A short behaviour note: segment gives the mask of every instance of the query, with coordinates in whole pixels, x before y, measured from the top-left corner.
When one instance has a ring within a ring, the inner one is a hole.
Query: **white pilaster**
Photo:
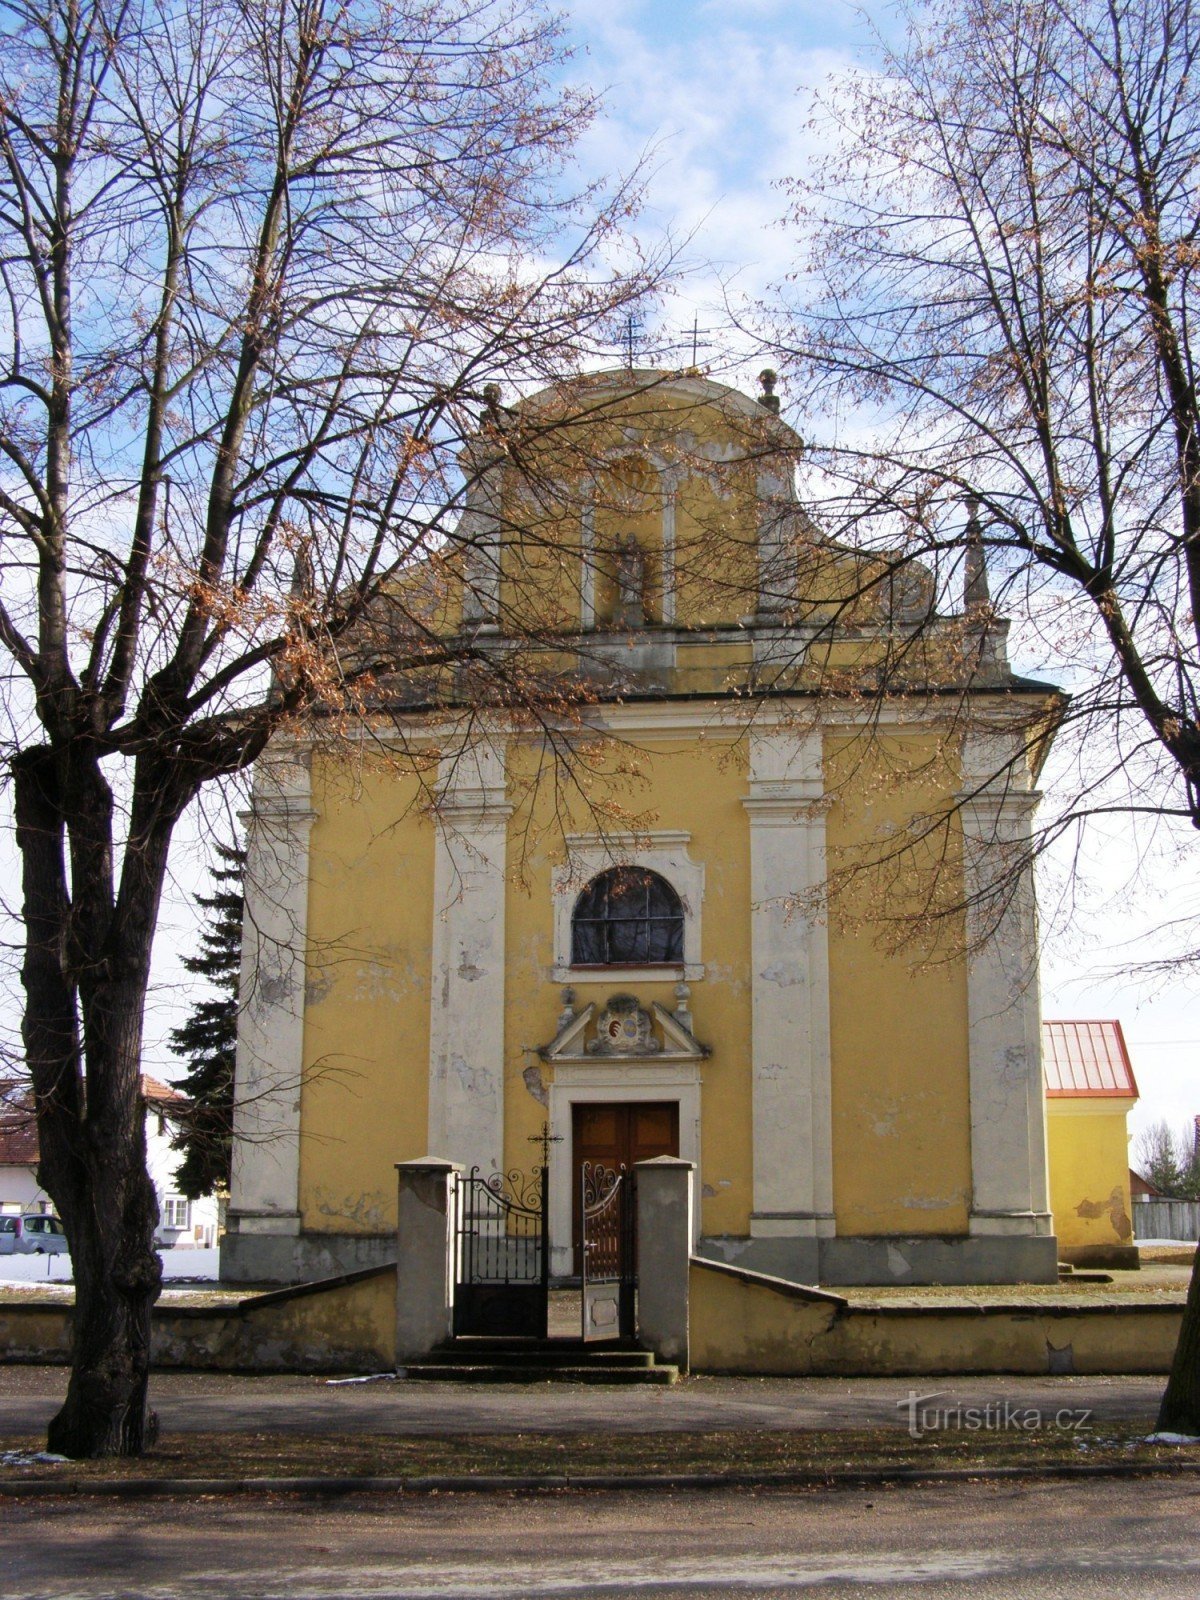
[[[256,771],[252,808],[245,816],[247,827],[242,956],[235,1075],[234,1133],[229,1216],[231,1233],[286,1236],[299,1234],[299,1145],[309,877],[309,842],[313,820],[309,769],[305,758],[290,753],[265,757]]]
[[[833,1235],[831,1097],[827,929],[819,907],[825,871],[825,823],[820,730],[805,734],[769,728],[750,734],[750,796],[743,802],[749,814],[751,873],[753,1173],[752,1236],[815,1238]]]
[[[429,1097],[429,1145],[470,1170],[477,1165],[486,1175],[503,1166],[505,939],[505,886],[507,822],[512,810],[505,803],[504,745],[479,741],[444,759],[440,776],[435,855]]]
[[[795,563],[788,537],[790,518],[793,502],[789,480],[779,468],[765,464],[757,470],[757,509],[758,588],[757,611],[760,616],[771,617],[787,611],[792,600],[795,581]]]
[[[581,508],[581,527],[580,531],[581,565],[580,584],[581,612],[580,625],[582,631],[591,631],[596,625],[596,563],[595,502],[590,497]]]
[[[1022,767],[1004,738],[973,733],[964,740],[962,818],[968,952],[969,1059],[973,1198],[970,1221],[972,1236],[1045,1236],[1052,1232],[1048,1195],[1036,916],[1029,845],[1032,819],[1039,796],[1025,784]]]
[[[501,549],[499,509],[501,488],[496,467],[484,467],[470,491],[458,535],[466,549],[463,618],[465,623],[481,625],[486,631],[499,625]]]
[[[676,510],[678,486],[678,478],[674,472],[668,471],[661,474],[662,511],[662,622],[669,626],[675,624],[677,611],[676,580]]]

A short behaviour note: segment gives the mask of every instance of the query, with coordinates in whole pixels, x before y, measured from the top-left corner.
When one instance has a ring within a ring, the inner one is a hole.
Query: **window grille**
[[[680,897],[665,879],[647,869],[622,865],[599,874],[579,895],[572,917],[572,966],[621,966],[683,963],[684,912]]]

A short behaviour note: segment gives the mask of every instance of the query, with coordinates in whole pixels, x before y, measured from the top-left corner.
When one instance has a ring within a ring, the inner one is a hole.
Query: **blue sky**
[[[570,35],[579,49],[568,75],[606,92],[606,111],[585,136],[579,154],[584,177],[595,178],[630,169],[648,148],[654,151],[642,230],[650,240],[661,230],[692,237],[693,270],[665,315],[676,331],[714,324],[724,279],[736,295],[758,298],[787,273],[793,244],[776,222],[785,206],[778,181],[798,169],[815,148],[800,90],[812,89],[829,73],[869,60],[869,29],[856,9],[837,0],[576,0],[566,8]],[[1162,952],[1157,930],[1165,916],[1191,916],[1196,900],[1195,836],[1162,842],[1140,887],[1132,884],[1140,842],[1121,827],[1093,835],[1076,871],[1063,859],[1055,863],[1045,883],[1044,1012],[1052,1016],[1122,1017],[1144,1097],[1134,1128],[1164,1115],[1178,1125],[1200,1110],[1200,1001],[1184,983],[1154,986],[1112,972]],[[160,985],[150,1020],[150,1071],[175,1072],[175,1064],[157,1042],[173,1011],[171,986],[178,973],[173,952],[188,936],[189,916],[178,898],[165,909],[166,931],[158,964]],[[197,854],[185,852],[177,864],[181,887],[194,881]],[[1057,913],[1065,887],[1078,903],[1071,923]],[[894,13],[876,6],[871,21],[881,29],[894,24]],[[725,367],[721,348],[706,352],[716,368]],[[748,385],[760,361],[737,373]]]
[[[589,177],[631,166],[647,146],[656,151],[643,228],[691,235],[696,269],[665,314],[679,331],[687,330],[697,309],[702,327],[715,323],[720,279],[732,283],[734,297],[758,298],[786,275],[792,260],[793,242],[777,222],[786,205],[778,184],[820,148],[808,124],[806,96],[830,74],[871,63],[871,33],[897,27],[896,11],[879,3],[860,8],[835,0],[576,0],[567,8],[573,36],[582,50],[572,71],[606,93],[607,111],[584,140],[581,157]],[[1078,860],[1062,855],[1051,863],[1044,882],[1043,1010],[1049,1016],[1121,1017],[1144,1098],[1131,1123],[1135,1130],[1163,1115],[1178,1125],[1200,1111],[1200,998],[1188,980],[1152,981],[1123,972],[1176,946],[1161,930],[1172,919],[1191,920],[1197,900],[1197,841],[1192,830],[1135,838],[1126,822],[1092,831]],[[1050,663],[1030,660],[1019,665],[1053,677]],[[748,386],[760,362],[753,361],[736,374]],[[732,352],[713,348],[708,354],[718,368]],[[1049,785],[1070,782],[1051,766],[1045,777]],[[804,432],[817,419],[796,419]]]

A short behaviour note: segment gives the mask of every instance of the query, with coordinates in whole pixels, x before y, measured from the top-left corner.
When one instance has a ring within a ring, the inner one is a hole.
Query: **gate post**
[[[638,1336],[641,1343],[654,1350],[659,1358],[686,1370],[689,1364],[689,1266],[691,1258],[694,1163],[678,1158],[663,1156],[635,1164],[637,1191]]]
[[[396,1164],[398,1183],[396,1342],[396,1367],[420,1359],[447,1340],[452,1330],[455,1243],[452,1192],[454,1179],[463,1169],[454,1163],[434,1157]]]

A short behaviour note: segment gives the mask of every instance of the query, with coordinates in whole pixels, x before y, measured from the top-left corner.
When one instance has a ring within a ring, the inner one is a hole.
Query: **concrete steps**
[[[576,1339],[552,1339],[545,1341],[463,1338],[432,1353],[422,1361],[405,1366],[398,1375],[409,1380],[430,1382],[527,1384],[551,1382],[565,1383],[667,1385],[677,1381],[678,1368],[657,1363],[654,1353],[615,1343],[586,1344]]]

